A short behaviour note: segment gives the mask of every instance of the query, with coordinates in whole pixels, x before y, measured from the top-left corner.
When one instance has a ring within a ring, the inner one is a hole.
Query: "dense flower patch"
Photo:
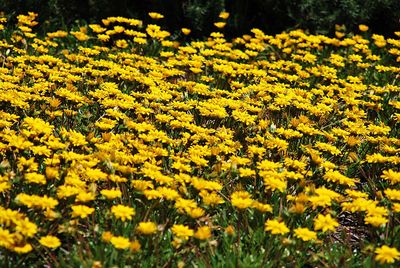
[[[359,34],[344,33],[339,26],[335,39],[298,30],[271,36],[253,28],[251,34],[228,41],[221,32],[213,32],[207,40],[178,44],[175,37],[155,24],[144,25],[140,20],[114,17],[70,31],[49,32],[43,38],[34,32],[36,14],[20,15],[16,27],[2,19],[0,51],[0,262],[9,264],[102,267],[144,264],[149,266],[229,266],[246,265],[250,267],[287,266],[363,266],[378,263],[399,263],[400,250],[400,97],[400,39],[388,39],[368,32],[368,27],[361,25]],[[223,28],[229,14],[222,13],[215,27]],[[150,13],[152,19],[162,19],[162,14]],[[182,34],[190,36],[190,29],[182,29]]]

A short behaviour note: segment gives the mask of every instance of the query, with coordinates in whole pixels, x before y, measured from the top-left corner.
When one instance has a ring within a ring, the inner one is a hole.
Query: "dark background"
[[[191,37],[203,37],[216,30],[213,23],[220,20],[217,15],[222,11],[231,12],[224,32],[231,37],[249,33],[250,29],[255,28],[261,29],[268,34],[275,34],[290,29],[297,28],[308,29],[311,33],[334,34],[335,24],[345,24],[348,31],[357,31],[358,24],[362,23],[368,25],[372,32],[382,34],[386,36],[392,36],[394,31],[400,31],[400,0],[113,0],[13,0],[0,0],[0,11],[4,12],[12,22],[16,15],[32,11],[38,13],[42,29],[49,30],[54,30],[77,24],[77,20],[99,23],[101,19],[110,16],[121,16],[137,18],[147,22],[151,21],[147,13],[153,11],[163,14],[165,18],[157,22],[171,32],[177,31],[183,27],[192,29]]]

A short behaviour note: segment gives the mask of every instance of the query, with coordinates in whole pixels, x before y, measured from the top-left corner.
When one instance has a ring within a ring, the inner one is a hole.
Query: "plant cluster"
[[[146,25],[140,20],[111,16],[100,23],[66,31],[48,32],[43,38],[35,33],[37,14],[20,15],[14,30],[1,18],[0,119],[0,261],[4,266],[109,267],[185,267],[241,267],[314,266],[319,267],[393,265],[400,263],[400,149],[399,128],[400,114],[399,83],[400,39],[368,33],[368,26],[360,25],[358,34],[347,33],[338,25],[335,37],[305,34],[301,29],[270,36],[257,29],[230,41],[220,32],[229,16],[225,11],[215,24],[216,30],[206,40],[179,43],[155,23]],[[149,13],[154,22],[163,18],[160,13]],[[183,34],[190,35],[190,29],[182,29]]]

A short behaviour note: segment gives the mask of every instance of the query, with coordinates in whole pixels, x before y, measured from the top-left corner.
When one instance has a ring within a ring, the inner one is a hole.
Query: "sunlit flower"
[[[140,222],[137,227],[136,230],[140,233],[145,235],[149,235],[155,233],[157,231],[157,227],[155,223],[151,222]]]
[[[294,230],[295,236],[299,238],[304,241],[315,240],[317,239],[317,233],[308,229],[309,228],[298,228]]]
[[[270,234],[275,234],[280,235],[288,233],[291,230],[289,230],[284,222],[281,222],[277,220],[267,220],[265,223],[265,231],[268,231],[272,233]]]
[[[32,248],[31,244],[28,243],[22,246],[17,246],[13,248],[13,252],[14,251],[17,253],[21,254],[25,254],[32,251],[33,248]]]
[[[191,32],[191,30],[187,28],[182,28],[181,30],[184,35],[189,35]]]
[[[111,211],[117,219],[119,219],[123,221],[130,220],[132,220],[132,216],[136,215],[135,214],[135,212],[134,208],[122,205],[114,205],[113,207],[112,205]]]
[[[394,263],[395,261],[400,259],[400,252],[395,248],[389,247],[385,245],[384,245],[381,247],[376,249],[375,252],[376,253],[375,260],[376,260],[382,264],[387,263]]]
[[[100,193],[108,199],[113,199],[118,198],[122,196],[122,192],[118,189],[103,189],[105,190],[101,190]]]
[[[14,242],[14,237],[10,231],[6,229],[4,229],[0,227],[0,245],[1,247],[10,248]]]
[[[339,225],[339,224],[336,220],[332,218],[330,214],[325,215],[319,214],[318,215],[315,219],[314,217],[314,230],[322,230],[322,232],[332,231],[334,232]]]
[[[111,243],[115,248],[120,249],[126,249],[130,247],[130,243],[129,239],[121,236],[113,236],[110,240]]]
[[[176,224],[172,227],[171,231],[172,229],[173,234],[179,238],[186,240],[190,239],[188,238],[194,235],[194,231],[188,227],[184,225],[179,224]]]
[[[215,22],[214,25],[218,28],[224,28],[226,24],[226,22]]]
[[[56,237],[51,235],[46,235],[48,236],[41,237],[39,241],[40,244],[44,246],[49,248],[54,249],[58,248],[61,244],[60,240]]]
[[[87,206],[83,205],[75,205],[71,207],[72,209],[72,216],[75,217],[86,218],[86,217],[94,212],[94,208],[91,208]]]
[[[219,14],[219,18],[225,19],[229,19],[228,18],[230,14],[227,12],[222,12]]]
[[[250,194],[248,192],[242,191],[238,191],[240,192],[234,192],[231,196],[231,201],[233,206],[236,207],[240,209],[244,209],[249,207],[253,204],[253,200],[250,198]]]
[[[113,236],[111,232],[107,231],[105,232],[103,232],[102,236],[102,240],[106,242],[109,242]]]
[[[194,237],[200,240],[204,240],[208,239],[212,236],[210,227],[206,226],[203,226],[198,228],[194,235]]]
[[[358,27],[360,31],[364,32],[368,31],[369,27],[366,25],[362,24],[361,23]]]
[[[153,19],[161,19],[165,17],[161,14],[156,12],[151,12],[147,14]]]
[[[232,236],[233,235],[235,234],[235,230],[233,226],[231,225],[227,226],[225,229],[225,233]]]
[[[131,242],[129,247],[131,251],[131,252],[136,253],[134,252],[139,252],[141,249],[141,245],[139,241],[137,240],[135,240]]]

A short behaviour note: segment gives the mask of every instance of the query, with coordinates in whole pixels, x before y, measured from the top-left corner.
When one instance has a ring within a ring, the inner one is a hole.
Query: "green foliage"
[[[225,1],[223,0],[210,1],[206,0],[191,0],[182,2],[183,13],[185,17],[191,19],[191,26],[196,30],[201,31],[205,29],[210,26],[209,18],[216,18],[220,11],[224,9]]]
[[[310,30],[314,32],[325,34],[333,30],[334,24],[343,24],[353,30],[358,24],[363,23],[370,24],[376,28],[380,29],[383,22],[378,19],[386,19],[385,27],[389,27],[393,31],[398,27],[398,23],[400,6],[400,2],[391,0],[336,0],[332,1],[326,0],[312,0],[290,1],[286,0],[285,4],[288,14],[299,26]]]
[[[149,19],[146,13],[154,11],[167,15],[163,22],[169,31],[177,31],[183,27],[191,28],[195,36],[206,36],[216,28],[210,22],[217,21],[219,12],[225,10],[231,13],[226,31],[233,37],[247,32],[251,29],[257,27],[268,33],[276,33],[291,28],[298,27],[309,30],[314,33],[328,34],[334,31],[335,24],[345,24],[349,30],[353,30],[358,24],[363,23],[369,25],[374,32],[387,35],[391,34],[399,28],[400,10],[400,1],[396,0],[287,0],[280,1],[276,0],[237,0],[233,1],[217,0],[213,1],[205,0],[176,0],[162,1],[158,0],[134,1],[123,0],[119,1],[101,0],[84,1],[80,0],[51,0],[47,1],[31,0],[5,0],[0,2],[0,10],[15,17],[16,15],[33,11],[40,14],[42,25],[55,28],[64,27],[79,19],[94,21],[110,16],[123,16],[140,18],[145,21]],[[43,24],[46,20],[47,24]]]

